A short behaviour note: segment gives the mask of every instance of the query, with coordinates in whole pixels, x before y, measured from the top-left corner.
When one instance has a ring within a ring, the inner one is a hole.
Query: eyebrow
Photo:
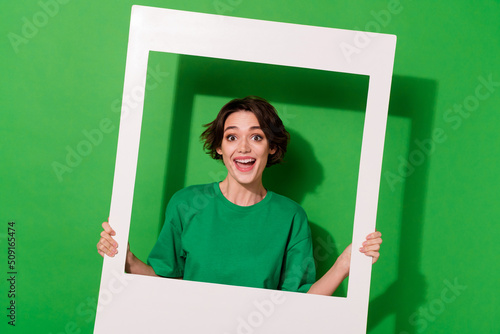
[[[232,129],[238,129],[238,127],[236,126],[228,126],[228,127],[224,129],[224,133],[225,132]],[[261,129],[261,127],[259,126],[254,126],[250,127],[250,130]]]

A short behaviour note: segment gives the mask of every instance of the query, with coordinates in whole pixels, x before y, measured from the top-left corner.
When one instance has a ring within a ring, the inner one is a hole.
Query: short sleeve
[[[283,263],[279,289],[281,290],[299,292],[307,292],[315,281],[316,277],[316,272],[313,254],[312,239],[310,230],[305,213],[298,215],[298,221],[294,221],[295,226],[292,231],[292,238],[287,249]]]
[[[168,203],[165,222],[161,231],[159,237],[148,258],[147,263],[151,265],[157,275],[165,277],[183,277],[185,261],[185,255],[183,251],[181,235],[182,233],[182,226],[177,212],[175,203]]]

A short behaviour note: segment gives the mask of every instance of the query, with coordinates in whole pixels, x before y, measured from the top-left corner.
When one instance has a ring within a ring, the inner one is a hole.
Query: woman
[[[128,247],[125,271],[130,273],[184,279],[207,282],[331,295],[349,272],[351,246],[347,247],[327,273],[316,283],[311,235],[305,212],[298,204],[287,198],[267,190],[262,183],[262,175],[265,168],[281,161],[286,151],[289,136],[275,110],[266,100],[255,97],[231,100],[223,107],[214,121],[206,125],[207,129],[203,132],[204,148],[213,158],[222,160],[229,173],[222,182],[188,187],[178,192],[171,198],[166,211],[166,221],[146,264],[135,257]],[[115,256],[118,245],[112,237],[115,233],[106,221],[97,248],[100,255]],[[379,231],[369,234],[360,251],[377,261],[382,240]]]

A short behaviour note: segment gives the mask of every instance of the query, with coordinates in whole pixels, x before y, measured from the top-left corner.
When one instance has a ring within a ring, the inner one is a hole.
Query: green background
[[[9,2],[3,5],[0,23],[0,135],[0,224],[1,257],[0,262],[0,287],[1,331],[25,333],[92,333],[102,262],[95,249],[102,223],[108,216],[115,159],[131,4],[137,4],[250,18],[337,28],[378,31],[398,36],[382,175],[377,225],[384,238],[381,259],[373,268],[368,326],[369,333],[500,333],[498,276],[500,257],[496,241],[499,230],[499,138],[497,126],[500,97],[500,1],[477,1],[318,1],[314,2],[245,0],[145,1],[40,1]],[[357,171],[366,97],[367,77],[165,54],[151,53],[130,240],[133,251],[145,260],[161,226],[164,206],[172,192],[188,184],[211,182],[221,179],[224,167],[203,153],[198,138],[203,124],[211,120],[227,99],[253,94],[268,98],[276,107],[293,137],[285,165],[271,167],[265,176],[266,186],[303,204],[311,221],[319,274],[325,271],[350,241]],[[16,328],[7,325],[7,222],[16,221]],[[431,138],[439,139],[430,150],[428,143]],[[346,295],[345,283],[336,294]],[[257,46],[259,41],[249,41],[249,48]],[[484,80],[496,83],[484,86]]]

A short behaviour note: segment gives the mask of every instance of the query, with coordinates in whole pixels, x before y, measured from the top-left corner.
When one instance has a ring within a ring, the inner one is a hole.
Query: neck
[[[259,183],[251,184],[241,184],[233,180],[228,177],[226,177],[219,185],[221,191],[225,198],[231,202],[237,205],[242,206],[248,206],[253,205],[261,201],[266,196],[267,192],[263,185],[261,179]]]

